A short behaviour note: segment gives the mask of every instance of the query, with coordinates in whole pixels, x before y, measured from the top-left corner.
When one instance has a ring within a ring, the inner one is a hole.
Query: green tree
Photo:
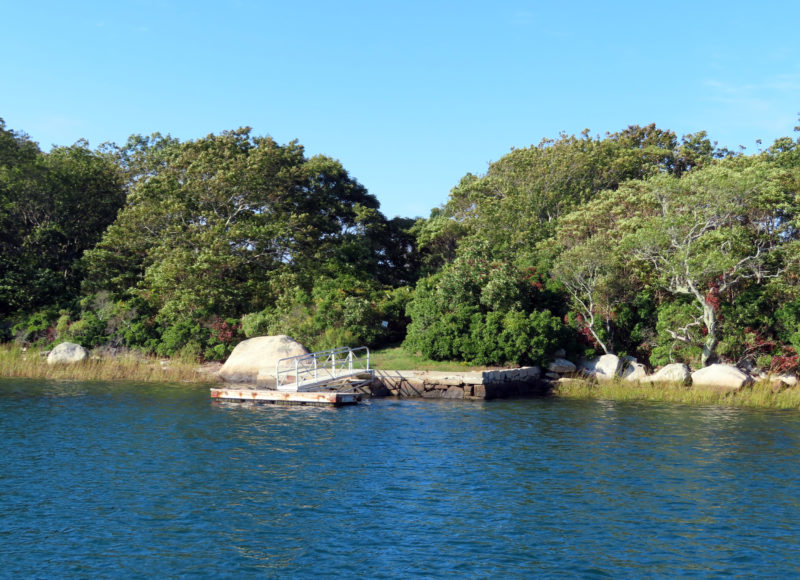
[[[4,234],[0,245],[0,315],[31,312],[48,305],[66,304],[77,298],[81,278],[80,259],[84,251],[95,245],[108,225],[113,222],[125,198],[121,175],[113,161],[106,155],[92,151],[84,141],[69,147],[57,147],[45,155],[24,135],[7,130],[0,119],[0,221]]]
[[[124,159],[131,188],[126,206],[97,247],[85,254],[87,292],[108,291],[117,298],[137,297],[147,304],[163,332],[174,326],[183,329],[169,334],[171,345],[186,341],[194,328],[201,334],[198,343],[203,348],[206,331],[215,317],[227,319],[271,309],[288,293],[284,280],[310,294],[316,280],[346,275],[392,285],[412,276],[413,239],[407,231],[409,224],[384,219],[376,199],[335,160],[321,155],[306,159],[303,148],[296,141],[282,146],[269,137],[253,137],[248,127],[181,144],[165,138],[145,139],[133,138],[119,157]]]
[[[783,261],[781,255],[796,234],[793,222],[793,193],[786,188],[786,172],[763,159],[735,159],[698,169],[679,178],[665,174],[625,184],[615,191],[608,191],[565,221],[565,238],[582,222],[592,225],[577,236],[579,240],[592,240],[595,236],[606,235],[619,241],[617,249],[609,248],[608,254],[617,268],[636,269],[640,280],[676,297],[683,297],[682,307],[659,311],[659,329],[673,341],[702,348],[701,362],[705,365],[715,361],[721,338],[720,309],[725,301],[750,283],[761,283],[780,274]],[[689,308],[693,309],[694,317],[687,320]],[[605,275],[612,275],[613,270],[605,268]],[[597,224],[606,232],[600,235]]]

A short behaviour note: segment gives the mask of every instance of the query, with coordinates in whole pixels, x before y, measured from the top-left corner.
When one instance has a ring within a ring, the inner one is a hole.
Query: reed
[[[42,352],[33,348],[25,350],[16,345],[0,345],[0,377],[17,378],[61,379],[90,381],[123,380],[150,382],[211,382],[209,376],[199,371],[197,362],[182,360],[164,360],[143,357],[133,353],[112,357],[101,357],[93,356],[81,363],[48,365]]]
[[[752,408],[792,409],[800,407],[800,389],[792,388],[775,392],[769,382],[759,382],[738,391],[727,391],[665,383],[650,384],[646,383],[630,383],[619,381],[612,381],[597,383],[577,380],[558,384],[554,389],[553,394],[558,397],[577,399],[597,399],[621,401],[646,401],[676,403],[694,405],[715,405]]]

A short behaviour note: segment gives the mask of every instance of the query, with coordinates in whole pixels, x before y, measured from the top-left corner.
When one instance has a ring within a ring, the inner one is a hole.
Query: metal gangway
[[[374,372],[370,367],[369,349],[363,346],[358,348],[343,347],[280,359],[276,364],[276,389],[280,391],[303,392],[335,389],[340,392],[350,391],[363,384],[372,380]]]

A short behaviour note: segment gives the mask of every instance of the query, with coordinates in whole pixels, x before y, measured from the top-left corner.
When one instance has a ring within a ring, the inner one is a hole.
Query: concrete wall
[[[541,370],[537,367],[522,367],[524,368],[474,372],[399,371],[390,371],[376,370],[374,379],[371,385],[362,388],[362,392],[370,396],[396,396],[404,398],[454,399],[484,400],[520,396],[543,395],[550,391],[550,382],[540,380]]]

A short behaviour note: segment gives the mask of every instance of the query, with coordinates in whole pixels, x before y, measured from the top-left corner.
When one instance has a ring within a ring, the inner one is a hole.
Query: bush
[[[420,280],[406,311],[411,321],[403,348],[409,352],[421,354],[433,360],[463,360],[481,365],[528,364],[541,362],[548,352],[555,350],[565,337],[564,327],[559,318],[546,309],[535,307],[543,301],[544,288],[535,277],[532,281],[527,272],[515,271],[505,264],[481,264],[481,269],[474,268],[475,261],[471,259],[457,261],[442,272]]]
[[[285,334],[291,336],[312,350],[321,350],[341,346],[378,346],[386,344],[404,333],[406,323],[404,309],[410,294],[410,289],[387,290],[370,281],[365,281],[347,275],[335,278],[318,278],[309,293],[299,286],[288,288],[278,299],[273,307],[260,312],[248,314],[242,318],[242,327],[247,337],[268,334]]]
[[[659,307],[657,317],[657,342],[650,355],[650,363],[655,367],[675,362],[680,362],[688,364],[696,363],[700,360],[702,353],[702,324],[697,323],[698,307],[687,299],[679,299],[664,304]],[[690,337],[691,343],[680,341],[673,338],[668,331],[679,332],[684,328],[689,329],[685,332]]]
[[[24,344],[47,344],[53,342],[56,337],[56,329],[54,324],[58,315],[53,310],[41,310],[28,316],[22,321],[16,324],[12,328],[12,332],[17,342]]]

